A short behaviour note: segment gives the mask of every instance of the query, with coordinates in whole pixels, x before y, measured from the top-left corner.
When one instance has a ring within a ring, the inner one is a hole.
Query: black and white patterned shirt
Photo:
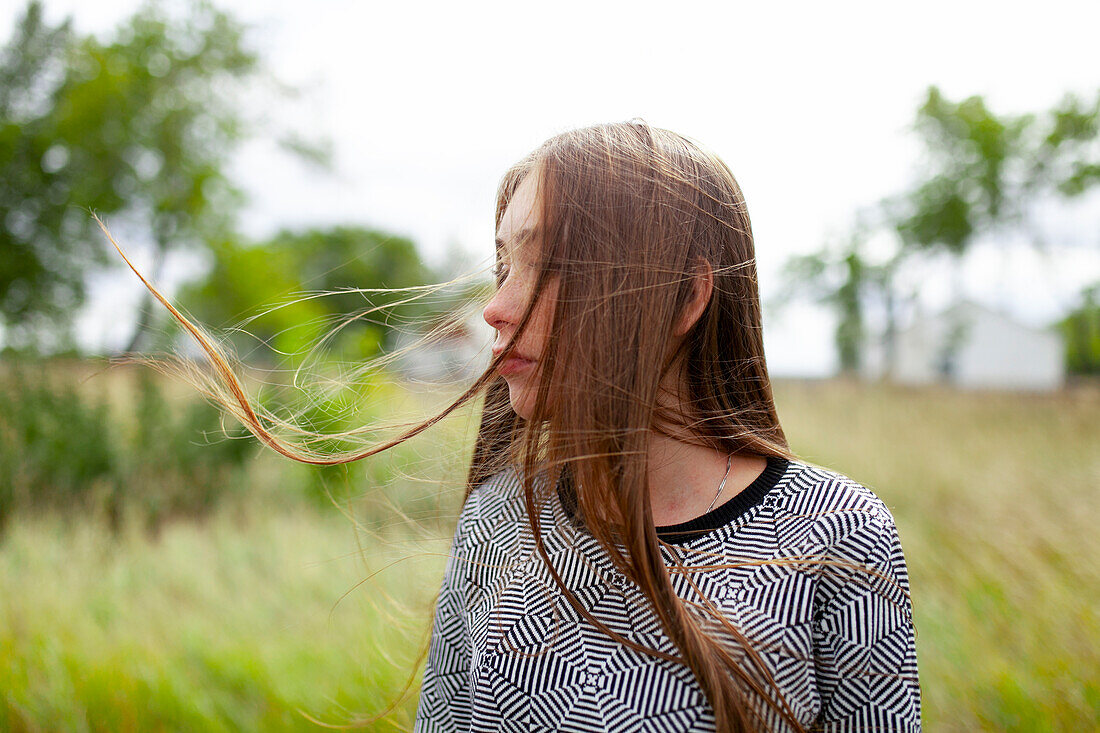
[[[839,474],[782,459],[769,459],[767,469],[755,482],[724,505],[688,523],[659,529],[667,563],[674,552],[685,566],[725,566],[693,573],[691,578],[759,652],[797,718],[809,729],[831,731],[919,731],[920,696],[907,572],[893,517],[873,492]],[[559,592],[535,547],[517,474],[504,471],[472,491],[461,513],[437,606],[415,731],[634,731],[653,733],[715,730],[714,714],[688,667],[643,654],[613,640],[583,618]],[[616,632],[648,648],[677,653],[639,591],[613,566],[606,553],[575,517],[571,501],[560,489],[543,502],[540,530],[554,567],[587,610]],[[674,588],[684,600],[699,600],[682,574],[672,573]],[[772,730],[786,730],[775,716],[766,718]]]

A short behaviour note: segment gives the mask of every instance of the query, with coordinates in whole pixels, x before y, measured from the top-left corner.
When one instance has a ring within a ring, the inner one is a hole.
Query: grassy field
[[[780,413],[795,451],[807,459],[846,472],[875,489],[890,507],[898,523],[911,574],[926,728],[932,731],[1010,730],[1021,731],[1095,731],[1100,715],[1100,477],[1100,393],[1088,388],[1047,396],[904,389],[833,383],[824,385],[784,384],[778,391]]]
[[[202,522],[173,522],[154,535],[135,529],[114,537],[98,524],[47,516],[16,518],[0,541],[0,728],[7,730],[317,730],[315,720],[338,726],[383,713],[397,699],[397,708],[366,729],[406,729],[414,711],[415,693],[398,700],[423,648],[451,525],[447,520],[414,525],[384,511],[393,502],[417,516],[456,516],[458,494],[435,498],[433,479],[455,475],[467,431],[460,424],[394,458],[387,487],[366,491],[367,529],[334,511],[319,511],[287,488],[299,479],[285,464],[269,456],[254,461],[249,488]],[[778,384],[779,411],[794,449],[807,460],[848,473],[875,489],[895,513],[912,575],[926,730],[1092,730],[1100,711],[1100,392],[1083,388],[1050,397],[920,391],[833,382]]]

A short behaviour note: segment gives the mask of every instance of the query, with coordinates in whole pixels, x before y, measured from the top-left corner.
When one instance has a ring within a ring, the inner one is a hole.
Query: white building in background
[[[943,383],[962,388],[1048,391],[1060,389],[1065,381],[1064,347],[1061,335],[1051,329],[1037,329],[1020,324],[1007,316],[967,300],[937,314],[917,313],[907,327],[899,330],[894,343],[893,368],[889,367],[885,344],[877,344],[867,350],[863,372],[869,378],[887,377],[898,383],[916,385]]]

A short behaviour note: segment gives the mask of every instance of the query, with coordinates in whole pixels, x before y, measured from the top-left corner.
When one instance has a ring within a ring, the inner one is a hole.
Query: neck
[[[706,513],[711,505],[720,506],[750,485],[766,469],[766,459],[753,455],[734,455],[729,465],[728,477],[720,495],[717,489],[726,475],[728,454],[694,442],[689,431],[671,425],[670,436],[650,430],[647,477],[654,524],[659,527],[687,522]],[[688,394],[682,360],[678,357],[662,382],[657,399],[663,407],[682,417],[686,425],[690,420],[684,409]]]
[[[733,455],[725,486],[718,495],[718,488],[726,474],[728,455],[709,447],[688,443],[661,434],[651,433],[648,451],[648,481],[654,522],[657,527],[682,523],[705,514],[713,501],[718,507],[749,486],[763,471],[767,460],[758,456]]]

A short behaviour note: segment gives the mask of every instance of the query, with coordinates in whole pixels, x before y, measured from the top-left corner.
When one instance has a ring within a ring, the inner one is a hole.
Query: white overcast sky
[[[252,39],[278,77],[303,89],[301,100],[274,111],[281,122],[330,137],[334,145],[336,174],[323,176],[259,143],[249,146],[236,165],[237,179],[251,196],[242,226],[256,238],[285,226],[360,222],[412,236],[435,262],[452,242],[481,260],[491,255],[493,199],[498,178],[506,167],[551,134],[572,126],[640,117],[702,141],[726,159],[745,191],[754,225],[764,296],[777,290],[780,265],[790,254],[814,250],[846,229],[856,210],[904,187],[914,176],[920,150],[909,128],[927,85],[937,84],[951,100],[981,93],[996,112],[1019,112],[1049,109],[1069,90],[1090,96],[1100,87],[1100,3],[1092,2],[764,2],[379,2],[343,0],[223,0],[219,4],[255,25]],[[1100,278],[1100,200],[1070,214],[1056,214],[1050,224],[1052,245],[1044,255],[1020,247],[1007,257],[982,248],[971,257],[962,278],[966,294],[1036,325],[1057,317],[1084,283]],[[833,366],[830,317],[818,308],[802,307],[767,316],[768,360],[778,374],[821,374]],[[111,315],[136,300],[139,284],[113,276],[96,281],[95,301],[83,319],[84,343],[118,346],[127,321]],[[71,14],[79,31],[104,33],[139,6],[131,0],[46,0],[51,21]],[[949,290],[933,275],[925,298],[933,304]],[[13,3],[0,28],[5,38],[22,4]],[[188,270],[182,261],[165,278],[170,284]]]

